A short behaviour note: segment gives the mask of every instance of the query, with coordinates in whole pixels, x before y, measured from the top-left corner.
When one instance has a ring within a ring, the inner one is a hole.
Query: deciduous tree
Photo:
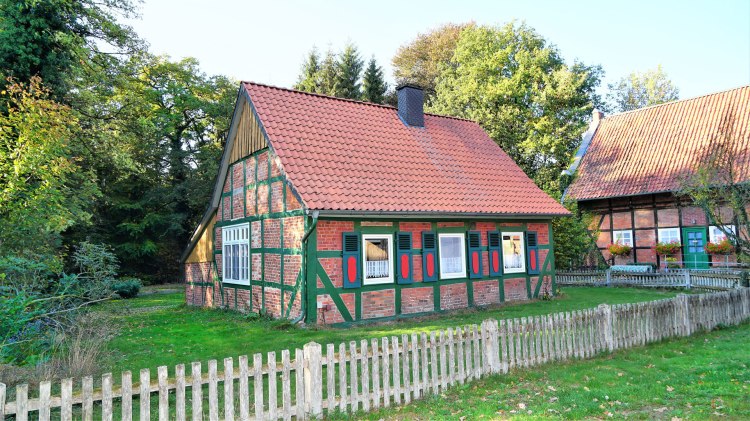
[[[609,85],[610,92],[607,94],[608,105],[611,111],[618,112],[622,112],[659,104],[672,101],[679,99],[679,90],[671,81],[660,65],[656,69],[650,70],[642,73],[638,72],[634,72],[622,78],[616,83]]]

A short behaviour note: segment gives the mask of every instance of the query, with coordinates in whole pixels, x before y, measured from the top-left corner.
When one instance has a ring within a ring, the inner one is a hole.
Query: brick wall
[[[322,220],[318,222],[316,230],[317,234],[317,249],[320,251],[337,250],[341,250],[342,237],[342,233],[345,232],[353,231],[354,227],[353,221],[336,221]]]
[[[498,280],[490,280],[486,281],[481,281],[473,283],[474,301],[476,305],[482,306],[499,303],[500,301],[500,293]]]
[[[513,278],[511,279],[505,279],[504,283],[505,301],[511,301],[526,300],[528,299],[528,295],[526,287],[526,282],[525,278]]]
[[[383,317],[395,316],[395,289],[387,289],[378,291],[364,292],[361,294],[362,304],[362,318],[367,319]]]
[[[462,283],[455,283],[457,284],[440,285],[440,310],[449,310],[469,307],[468,306],[468,297],[466,284]]]
[[[433,287],[421,287],[419,288],[413,288],[403,289],[401,293],[401,309],[402,313],[407,314],[430,312],[434,311],[434,298]]]

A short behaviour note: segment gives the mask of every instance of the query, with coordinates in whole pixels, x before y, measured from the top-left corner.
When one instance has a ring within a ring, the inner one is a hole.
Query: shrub
[[[615,256],[629,256],[632,250],[632,246],[626,245],[618,242],[613,244],[609,245],[608,249],[611,254]]]
[[[135,278],[122,278],[114,283],[112,286],[112,290],[122,298],[127,299],[134,298],[138,295],[140,290],[143,285],[139,279]]]
[[[86,285],[87,298],[94,299],[102,298],[111,294],[112,290],[112,286],[119,270],[119,263],[117,258],[111,248],[105,244],[96,244],[85,241],[76,246],[73,256],[73,260],[79,271],[79,277]]]
[[[658,242],[654,247],[656,254],[661,255],[670,255],[679,253],[681,248],[681,243],[674,241],[676,242],[671,242],[667,243],[663,242]]]
[[[678,263],[678,259],[674,257],[667,257],[666,260],[667,264],[667,268],[673,269],[680,268],[680,264]]]

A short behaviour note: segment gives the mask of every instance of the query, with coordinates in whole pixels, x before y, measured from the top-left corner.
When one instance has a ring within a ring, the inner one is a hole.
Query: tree
[[[461,31],[466,28],[474,26],[473,22],[462,24],[447,24],[423,34],[419,34],[416,39],[407,44],[401,46],[392,60],[394,74],[397,84],[409,83],[418,85],[424,89],[428,101],[434,95],[438,77],[444,67],[451,66],[451,62]]]
[[[336,78],[337,82],[334,92],[336,97],[351,99],[361,99],[361,86],[360,81],[364,63],[360,56],[357,47],[350,43],[346,45],[337,62]]]
[[[13,77],[20,82],[28,83],[33,76],[39,76],[44,84],[51,90],[53,99],[64,102],[74,84],[75,69],[106,68],[114,61],[142,47],[131,28],[117,22],[117,17],[131,17],[135,15],[135,6],[132,0],[111,0],[103,2],[95,0],[0,0],[0,75]]]
[[[338,72],[339,66],[337,62],[336,56],[330,48],[326,53],[326,54],[321,64],[319,74],[319,87],[317,92],[322,94],[334,96],[339,92],[339,81]]]
[[[593,108],[600,103],[595,91],[600,81],[601,67],[575,63],[569,66],[564,63],[558,50],[528,26],[511,23],[501,27],[477,26],[466,27],[461,31],[450,65],[443,67],[437,82],[436,93],[429,110],[435,112],[476,120],[486,131],[542,189],[557,196],[561,190],[559,175],[568,165],[579,143],[580,135]]]
[[[95,175],[81,166],[81,145],[75,141],[78,122],[70,108],[51,99],[51,92],[42,86],[40,77],[32,76],[28,84],[11,81],[7,88],[8,101],[6,113],[0,113],[0,190],[0,255],[31,256],[39,260],[56,259],[62,232],[78,223],[86,223],[91,219],[90,202],[100,194],[95,182]]]
[[[748,214],[750,210],[750,186],[747,162],[747,134],[743,135],[740,128],[741,120],[736,109],[730,109],[724,114],[718,131],[710,138],[705,158],[694,174],[684,177],[679,194],[689,199],[706,213],[710,224],[719,228],[734,247],[740,262],[750,262],[750,218]],[[728,228],[734,225],[734,229]]]
[[[319,55],[316,48],[313,47],[302,66],[302,70],[297,82],[293,87],[294,89],[313,93],[317,93],[321,90],[320,77],[320,72],[321,68]]]
[[[609,85],[609,92],[607,96],[610,109],[615,112],[623,112],[672,101],[679,99],[679,90],[670,80],[667,75],[662,69],[660,64],[656,69],[650,70],[644,73],[633,72],[627,76],[620,79],[617,83]]]
[[[372,57],[369,62],[367,67],[364,73],[362,87],[362,96],[363,100],[375,103],[382,104],[385,99],[385,94],[387,90],[387,85],[384,79],[382,67],[378,66],[374,57]]]
[[[599,235],[595,232],[591,233],[589,229],[593,224],[593,215],[580,211],[575,201],[569,200],[564,203],[565,207],[571,212],[573,216],[556,218],[552,221],[553,233],[555,247],[554,251],[556,268],[563,270],[577,269],[585,265],[594,265],[605,264],[594,240]]]

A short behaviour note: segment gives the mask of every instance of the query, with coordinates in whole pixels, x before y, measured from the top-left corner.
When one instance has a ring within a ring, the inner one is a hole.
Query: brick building
[[[273,316],[311,323],[339,324],[413,316],[515,300],[526,300],[554,291],[554,264],[550,218],[569,213],[536,186],[475,122],[423,113],[423,91],[409,85],[398,90],[398,108],[329,97],[251,83],[242,82],[216,185],[208,209],[183,255],[188,304],[267,312]]]
[[[575,160],[568,172],[576,176],[565,195],[576,200],[581,210],[592,212],[596,216],[591,230],[597,233],[597,246],[606,260],[612,261],[607,247],[615,241],[632,246],[634,251],[627,257],[618,256],[614,260],[616,264],[635,263],[654,263],[664,266],[663,256],[657,256],[654,248],[657,242],[676,242],[682,245],[682,253],[672,256],[686,267],[699,269],[725,263],[726,257],[708,255],[703,247],[708,242],[718,242],[727,237],[721,228],[736,232],[736,219],[729,208],[723,209],[720,221],[711,221],[708,215],[687,198],[678,194],[687,179],[706,163],[712,150],[721,142],[731,142],[737,182],[750,179],[750,85],[740,88],[689,99],[677,101],[613,115],[606,118],[596,111]],[[727,140],[721,132],[733,133],[733,139]],[[729,256],[728,262],[736,262],[736,256]]]

